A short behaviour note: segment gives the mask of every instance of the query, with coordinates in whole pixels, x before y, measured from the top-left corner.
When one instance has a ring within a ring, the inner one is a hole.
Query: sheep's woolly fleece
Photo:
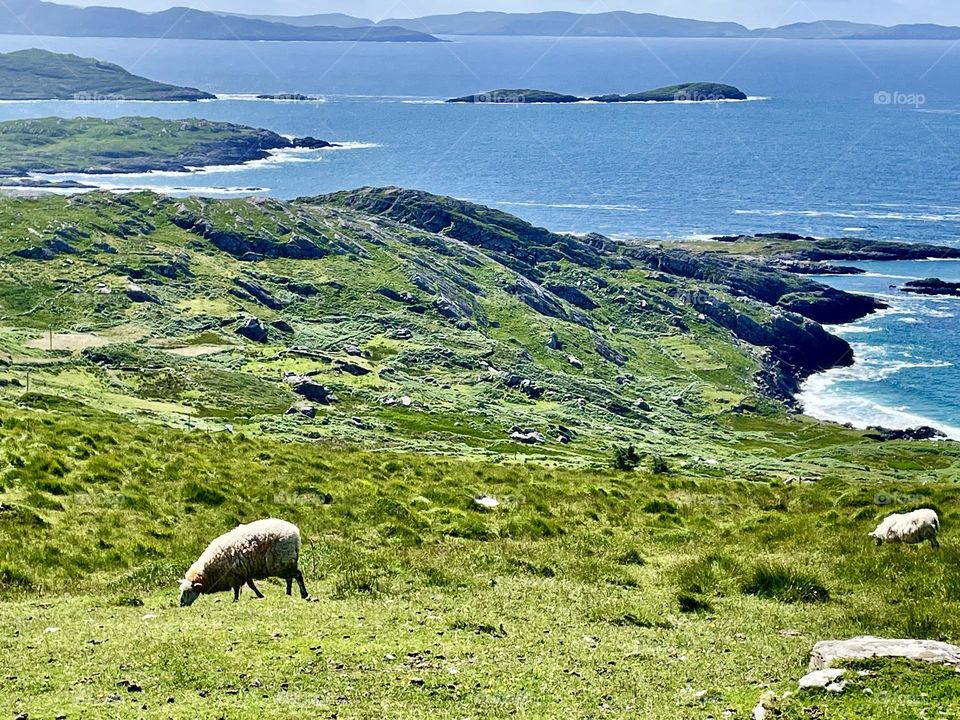
[[[215,539],[186,573],[185,579],[201,585],[204,594],[227,590],[240,585],[250,579],[264,579],[270,577],[292,577],[297,569],[301,542],[299,529],[291,523],[276,519],[268,519],[242,525]]]
[[[900,542],[914,544],[923,542],[927,540],[935,541],[940,525],[937,513],[929,509],[922,509],[906,514],[894,514],[887,518],[869,535],[879,541]]]

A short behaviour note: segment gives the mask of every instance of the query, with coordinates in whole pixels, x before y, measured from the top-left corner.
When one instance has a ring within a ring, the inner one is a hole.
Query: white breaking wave
[[[30,177],[40,183],[44,181],[75,181],[101,189],[127,189],[131,187],[127,180],[150,179],[161,177],[172,177],[181,178],[200,175],[243,172],[253,169],[288,164],[321,162],[327,152],[374,148],[381,146],[375,143],[353,142],[342,142],[337,147],[323,148],[284,148],[273,151],[265,158],[232,165],[213,165],[198,167],[188,167],[186,171],[168,170],[154,170],[136,173],[34,173]],[[152,184],[140,186],[140,189],[156,189],[160,186]],[[256,188],[258,193],[263,188]]]
[[[239,94],[217,94],[215,101],[229,100],[236,101],[249,101],[279,103],[289,103],[294,104],[327,103],[327,98],[323,96],[309,96],[307,100],[302,99],[286,98],[262,98],[255,94],[237,93]]]
[[[960,212],[945,212],[935,213],[913,212],[897,212],[866,210],[762,210],[755,209],[739,209],[734,212],[740,215],[775,217],[797,217],[820,218],[887,220],[923,222],[960,222]]]
[[[835,388],[835,381],[829,377],[830,372],[812,378],[805,383],[798,399],[803,403],[806,414],[819,419],[840,423],[849,423],[855,427],[865,429],[871,426],[880,426],[892,429],[909,429],[921,426],[930,426],[938,428],[954,440],[960,440],[960,429],[911,412],[905,408],[889,407],[865,398],[837,392]]]
[[[851,341],[857,361],[853,366],[833,369],[813,376],[804,382],[798,397],[808,415],[824,420],[849,424],[862,429],[871,426],[881,426],[893,429],[908,429],[923,425],[937,427],[953,439],[960,439],[960,429],[912,412],[908,407],[889,407],[865,397],[846,391],[844,386],[849,383],[880,383],[901,372],[912,369],[941,369],[953,367],[953,362],[918,358],[908,351],[895,352],[886,347]],[[858,335],[879,331],[864,323],[882,316],[899,315],[896,322],[921,323],[910,311],[903,308],[891,308],[857,324],[833,329],[841,335]]]

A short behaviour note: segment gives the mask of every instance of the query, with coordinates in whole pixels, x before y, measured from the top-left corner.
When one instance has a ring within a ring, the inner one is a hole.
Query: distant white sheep
[[[937,538],[940,527],[940,523],[937,513],[930,509],[922,509],[909,513],[892,515],[883,520],[877,528],[869,535],[875,539],[877,546],[881,545],[884,541],[896,543],[919,544],[929,540],[933,548],[939,548],[939,542]]]
[[[287,595],[292,594],[292,582],[296,580],[303,600],[309,597],[298,563],[301,540],[299,528],[291,523],[275,519],[267,519],[240,526],[214,540],[186,573],[180,585],[180,606],[190,606],[200,595],[234,590],[234,601],[238,600],[242,586],[246,584],[259,598],[264,597],[253,581],[273,577],[287,579]]]

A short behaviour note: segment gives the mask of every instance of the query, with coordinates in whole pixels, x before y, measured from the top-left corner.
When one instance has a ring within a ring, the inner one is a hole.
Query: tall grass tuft
[[[818,603],[830,601],[830,593],[823,583],[813,575],[779,563],[767,563],[756,566],[743,587],[743,593],[786,603]]]

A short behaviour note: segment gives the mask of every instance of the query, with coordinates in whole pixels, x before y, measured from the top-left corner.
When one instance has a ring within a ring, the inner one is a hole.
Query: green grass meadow
[[[720,470],[673,469],[654,475],[650,457],[635,471],[551,468],[541,464],[494,464],[362,450],[343,445],[291,443],[224,433],[186,432],[129,420],[53,398],[36,396],[0,407],[0,657],[0,708],[12,717],[153,718],[591,718],[595,717],[746,718],[762,696],[795,689],[816,640],[865,634],[956,640],[960,635],[960,583],[955,484],[948,480],[862,482],[843,469],[814,482],[785,485],[780,478],[729,478]],[[306,539],[301,564],[314,602],[285,597],[279,580],[262,584],[266,600],[209,595],[187,610],[177,606],[176,580],[214,536],[242,522],[272,514],[299,523]],[[958,717],[960,676],[950,671],[879,664],[841,696],[796,695],[780,702],[781,718],[864,718]],[[943,548],[874,547],[867,535],[879,518],[904,504],[938,507],[944,520]],[[945,444],[935,455],[951,473],[957,450]],[[490,512],[472,502],[475,495],[492,495],[502,504]]]

